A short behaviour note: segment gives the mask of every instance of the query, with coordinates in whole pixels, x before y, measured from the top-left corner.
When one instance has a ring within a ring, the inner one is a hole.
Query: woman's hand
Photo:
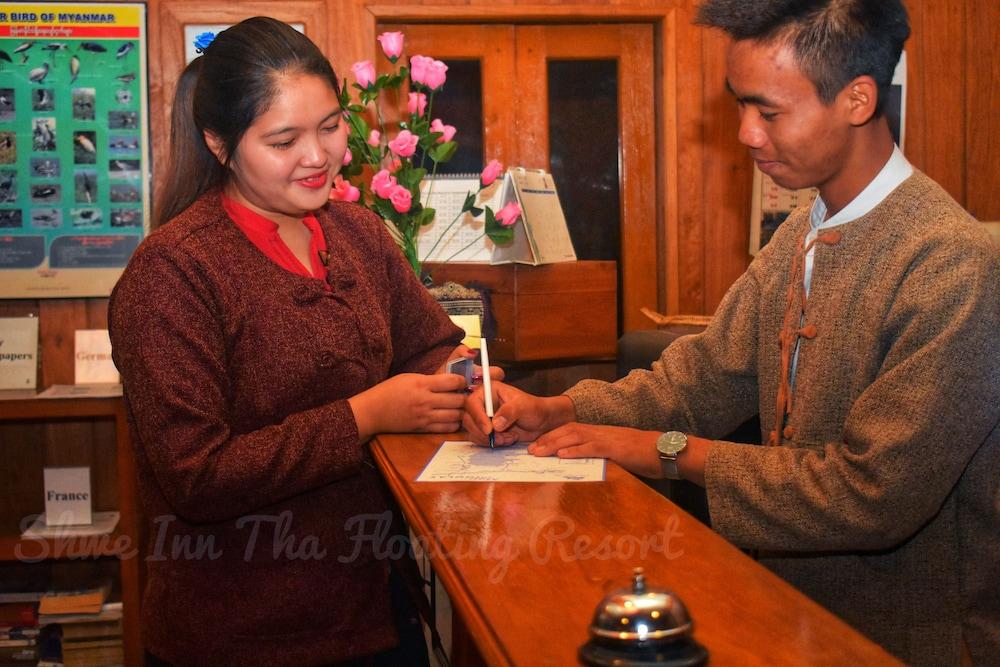
[[[461,424],[466,385],[464,378],[457,375],[444,373],[432,375],[414,374],[401,374],[390,378],[348,399],[357,423],[360,441],[365,441],[378,433],[403,432],[426,432],[443,433],[456,431]]]
[[[448,360],[435,372],[440,373],[446,373],[448,364],[457,359],[475,359],[477,352],[461,343],[450,355]],[[505,373],[501,367],[491,365],[489,368],[491,381],[497,382],[502,381],[505,377]],[[473,365],[472,378],[472,385],[481,384],[483,375],[481,366]],[[470,386],[470,390],[474,387]]]

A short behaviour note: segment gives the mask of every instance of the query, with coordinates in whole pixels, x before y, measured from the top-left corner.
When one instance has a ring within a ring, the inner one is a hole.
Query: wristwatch
[[[676,431],[669,431],[664,433],[657,439],[656,444],[660,459],[663,476],[668,479],[677,480],[682,479],[677,466],[677,458],[687,445],[687,437],[684,433]]]

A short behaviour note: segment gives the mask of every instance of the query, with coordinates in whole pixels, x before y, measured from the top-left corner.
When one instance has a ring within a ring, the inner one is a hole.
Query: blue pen
[[[491,421],[491,430],[489,434],[489,445],[491,449],[495,448],[495,432],[492,428],[492,419],[494,415],[489,367],[489,358],[486,339],[482,337],[480,346],[483,374],[484,397],[486,413]]]

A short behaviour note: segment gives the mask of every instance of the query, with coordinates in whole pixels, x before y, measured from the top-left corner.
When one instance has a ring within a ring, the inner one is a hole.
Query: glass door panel
[[[454,158],[441,171],[445,173],[479,172],[488,160],[497,159],[507,166],[512,160],[510,135],[514,127],[514,114],[510,99],[514,78],[514,30],[512,26],[496,25],[414,25],[380,24],[377,31],[402,31],[405,36],[405,52],[406,56],[423,55],[444,61],[449,67],[446,83],[433,102],[433,115],[457,129],[455,140],[460,144]],[[388,66],[382,58],[381,71],[388,71]],[[404,95],[400,106],[405,109],[406,99]]]

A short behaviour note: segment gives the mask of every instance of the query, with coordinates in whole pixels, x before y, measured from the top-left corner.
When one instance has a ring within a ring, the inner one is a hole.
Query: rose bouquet
[[[371,61],[360,61],[351,67],[356,82],[351,86],[358,99],[353,100],[346,80],[342,88],[341,101],[349,128],[348,147],[341,173],[335,180],[330,198],[357,202],[372,210],[382,218],[419,277],[422,259],[418,256],[418,238],[421,228],[434,222],[436,211],[431,206],[433,198],[433,179],[425,194],[421,188],[422,180],[435,177],[439,166],[451,159],[459,146],[455,140],[456,128],[433,116],[434,97],[445,85],[447,68],[443,62],[421,55],[410,56],[408,66],[400,62],[404,38],[401,32],[386,32],[378,36],[382,50],[395,71],[378,76]],[[513,202],[494,212],[491,208],[475,206],[480,193],[495,182],[503,169],[499,162],[491,160],[482,171],[477,191],[467,193],[461,212],[447,225],[438,241],[456,224],[463,224],[467,216],[476,217],[485,214],[484,232],[472,244],[487,235],[494,243],[509,243],[513,237],[512,227],[521,214],[520,208]],[[403,83],[408,83],[406,114],[397,124],[384,121],[380,101],[386,91],[392,91],[398,104]],[[374,122],[371,126],[364,115],[370,111]]]

